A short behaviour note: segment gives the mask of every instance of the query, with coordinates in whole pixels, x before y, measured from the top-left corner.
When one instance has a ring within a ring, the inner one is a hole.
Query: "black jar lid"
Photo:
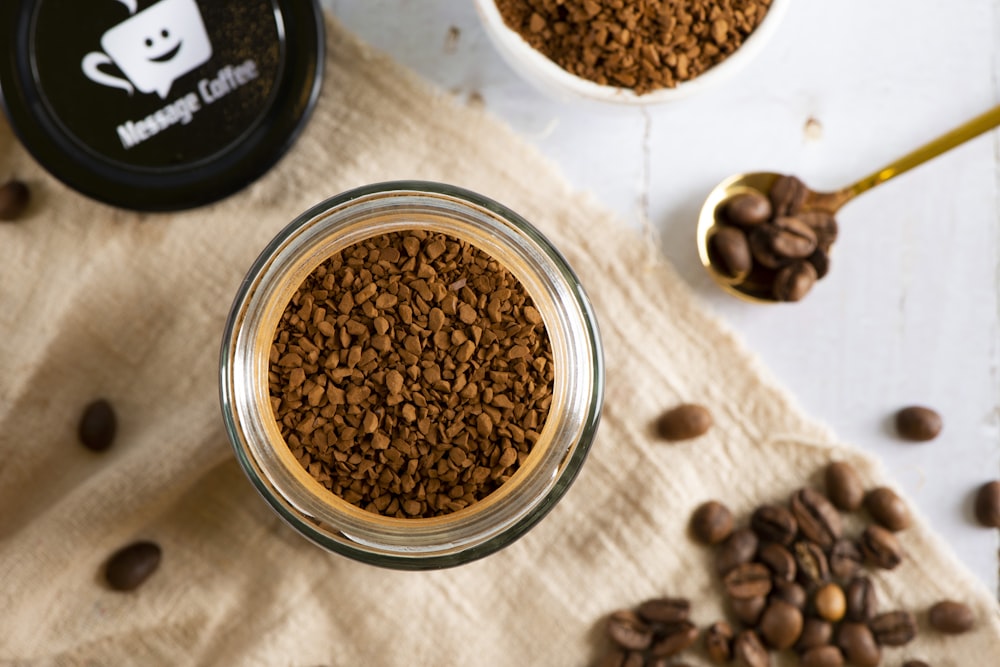
[[[218,200],[251,183],[276,163],[299,135],[319,95],[324,55],[323,14],[314,0],[5,0],[0,3],[0,42],[8,46],[0,54],[0,96],[15,131],[33,156],[56,177],[84,194],[110,204],[136,210],[161,211],[190,208]]]

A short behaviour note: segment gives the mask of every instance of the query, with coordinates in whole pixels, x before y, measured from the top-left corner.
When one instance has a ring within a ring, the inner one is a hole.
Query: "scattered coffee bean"
[[[663,413],[657,422],[657,432],[661,438],[671,441],[681,441],[696,438],[706,433],[713,425],[711,413],[703,406],[696,404],[682,404]]]
[[[831,573],[839,579],[848,580],[854,578],[863,565],[865,559],[858,545],[854,540],[843,538],[834,543],[828,558]]]
[[[26,184],[18,180],[11,180],[0,186],[0,220],[5,221],[13,221],[19,218],[27,208],[30,200],[30,191]]]
[[[865,624],[847,622],[840,625],[837,631],[836,644],[841,650],[847,661],[857,667],[877,667],[881,659],[881,651],[870,630]]]
[[[781,216],[796,215],[801,211],[809,192],[808,188],[800,179],[793,175],[780,175],[772,185],[769,195],[772,204],[774,215]]]
[[[690,525],[693,535],[702,543],[712,545],[717,544],[730,536],[733,531],[734,522],[732,512],[724,505],[716,501],[707,501],[698,507],[693,514]]]
[[[732,646],[734,634],[732,627],[727,621],[717,621],[710,626],[706,631],[704,637],[705,648],[707,653],[712,661],[719,664],[728,663],[732,657]]]
[[[790,511],[779,505],[763,505],[755,510],[751,517],[750,524],[751,528],[762,541],[775,543],[785,546],[791,545],[798,531],[797,521]]]
[[[797,569],[795,558],[789,550],[780,544],[773,542],[765,544],[759,548],[757,556],[758,561],[768,567],[776,581],[793,582],[796,578]]]
[[[942,418],[937,412],[929,408],[920,406],[913,406],[904,408],[897,412],[895,419],[896,428],[898,433],[902,438],[913,441],[928,441],[937,437],[942,428]]]
[[[833,638],[833,624],[818,618],[812,617],[807,617],[804,621],[802,630],[799,640],[796,644],[795,649],[803,653],[818,647],[829,645]]]
[[[960,602],[949,600],[944,600],[933,605],[928,612],[928,621],[931,627],[940,632],[947,634],[960,634],[971,630],[975,624],[975,615],[969,606]]]
[[[740,230],[727,225],[718,225],[708,240],[711,263],[721,269],[722,273],[731,278],[739,278],[745,276],[752,268],[752,258],[749,243],[745,234]]]
[[[730,607],[733,614],[736,619],[745,626],[750,627],[756,626],[767,604],[767,599],[764,595],[750,598],[730,598]]]
[[[683,621],[665,626],[655,639],[650,649],[650,654],[653,658],[674,656],[687,649],[697,641],[699,634],[698,628],[689,621]]]
[[[617,647],[614,647],[603,654],[601,660],[597,663],[597,667],[625,667],[629,652]],[[643,667],[644,660],[641,653],[636,653],[640,661],[634,664],[634,667]]]
[[[636,610],[637,614],[646,621],[651,623],[674,624],[683,622],[688,620],[690,609],[690,601],[683,598],[654,598],[641,603]]]
[[[759,541],[755,534],[749,528],[740,528],[733,531],[716,552],[716,570],[718,574],[724,575],[737,566],[752,561],[758,549]]]
[[[619,610],[610,615],[607,622],[607,631],[610,638],[623,649],[639,651],[647,649],[652,643],[654,634],[651,627],[634,612],[630,610]]]
[[[978,490],[975,501],[975,515],[979,523],[985,527],[1000,528],[1000,481],[992,481],[985,484]]]
[[[767,596],[770,592],[772,584],[771,574],[765,565],[757,563],[743,563],[730,570],[724,577],[724,585],[729,596],[734,599],[743,599]]]
[[[769,667],[771,663],[769,652],[764,646],[756,633],[752,630],[744,630],[738,634],[734,642],[733,649],[735,664],[739,667]]]
[[[856,470],[851,464],[844,461],[838,461],[830,464],[825,468],[824,477],[827,496],[833,505],[842,511],[854,511],[860,508],[864,500],[864,487],[860,477]]]
[[[808,598],[806,591],[803,587],[795,583],[778,579],[776,578],[772,587],[771,600],[782,600],[802,610],[805,609]]]
[[[817,587],[829,579],[830,572],[826,555],[818,544],[808,541],[801,541],[792,546],[796,558],[798,579],[808,590]]]
[[[113,408],[107,400],[101,399],[89,403],[85,408],[78,425],[78,439],[87,448],[93,451],[105,451],[112,445],[117,429],[117,419]]]
[[[847,584],[845,592],[846,606],[846,617],[849,621],[865,623],[874,618],[877,613],[878,604],[876,592],[874,586],[868,577],[858,577],[853,579]]]
[[[902,667],[930,667],[930,665],[924,661],[920,660],[909,660],[903,663]]]
[[[825,550],[832,548],[835,541],[841,537],[842,531],[842,519],[835,507],[821,493],[809,488],[803,488],[793,494],[790,503],[791,510],[798,522],[799,529],[804,536],[817,544]]]
[[[780,269],[775,277],[773,285],[773,294],[776,300],[787,302],[797,302],[804,298],[812,288],[818,278],[817,272],[814,265],[807,261],[797,261]]]
[[[105,577],[108,584],[113,590],[125,592],[135,590],[147,580],[158,568],[161,558],[161,549],[156,543],[145,541],[140,541],[127,546],[114,553],[107,562],[105,566]]]
[[[813,607],[818,615],[824,619],[833,622],[838,622],[843,618],[846,612],[846,601],[844,591],[838,584],[831,582],[821,586],[815,593],[813,599]]]
[[[878,643],[882,646],[901,646],[910,642],[916,637],[917,631],[916,619],[909,611],[893,611],[877,615],[869,621],[868,625]]]
[[[894,569],[902,562],[903,554],[902,549],[894,534],[878,525],[868,525],[862,534],[860,540],[860,547],[867,560],[877,567],[885,569]]]
[[[759,192],[755,190],[735,195],[726,202],[724,211],[726,219],[734,224],[745,226],[750,226],[767,222],[771,219],[773,211],[771,201]]]
[[[813,648],[803,653],[799,663],[799,667],[842,667],[844,664],[844,658],[842,653],[838,647],[830,645],[826,645]]]
[[[759,621],[758,630],[761,636],[768,645],[775,649],[780,650],[792,647],[800,637],[803,624],[803,617],[801,612],[797,607],[780,600],[774,600],[765,609]]]
[[[874,520],[882,526],[894,532],[902,531],[911,525],[911,517],[909,509],[905,502],[891,489],[887,487],[879,487],[866,494],[864,503],[865,507]]]

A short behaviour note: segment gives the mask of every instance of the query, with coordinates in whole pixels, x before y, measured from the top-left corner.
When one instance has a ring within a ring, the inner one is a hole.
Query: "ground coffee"
[[[494,491],[515,473],[538,439],[552,400],[554,372],[550,345],[541,316],[523,287],[501,263],[468,243],[449,236],[414,230],[376,236],[339,252],[319,266],[302,284],[285,310],[276,331],[270,357],[269,388],[275,417],[291,453],[316,480],[345,500],[373,513],[402,518],[437,516],[465,508]]]

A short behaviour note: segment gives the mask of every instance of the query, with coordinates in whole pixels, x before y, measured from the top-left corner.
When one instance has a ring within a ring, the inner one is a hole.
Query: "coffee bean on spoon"
[[[161,558],[161,549],[157,544],[147,541],[140,541],[127,546],[114,553],[107,562],[105,566],[105,577],[108,584],[113,590],[125,592],[134,590],[144,583],[158,568]]]
[[[943,424],[941,416],[933,409],[922,406],[910,406],[897,411],[895,418],[896,430],[902,438],[913,441],[928,441],[937,437],[942,429]]]
[[[779,270],[774,279],[772,290],[774,298],[783,302],[796,302],[802,300],[810,291],[818,278],[816,267],[809,261],[796,261]]]
[[[752,269],[753,261],[749,242],[745,233],[739,229],[728,225],[717,225],[708,241],[708,246],[711,263],[725,276],[737,279],[744,277]]]
[[[792,175],[781,175],[773,182],[769,195],[775,216],[793,215],[799,212],[804,204],[809,192],[807,186],[799,179]]]
[[[758,191],[747,191],[733,196],[725,202],[724,213],[727,220],[737,225],[750,226],[767,222],[771,219],[773,210],[771,201]]]

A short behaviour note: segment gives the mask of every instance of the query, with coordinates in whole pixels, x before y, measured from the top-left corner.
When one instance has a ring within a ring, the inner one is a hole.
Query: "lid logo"
[[[163,100],[167,97],[174,81],[208,61],[212,55],[212,47],[200,12],[195,0],[161,0],[137,14],[137,0],[117,0],[127,6],[132,16],[106,31],[100,41],[103,51],[90,52],[82,60],[82,72],[91,80],[101,85],[125,90],[131,96],[135,90],[145,94],[156,92]],[[107,73],[101,67],[115,65],[128,78],[123,78]]]

